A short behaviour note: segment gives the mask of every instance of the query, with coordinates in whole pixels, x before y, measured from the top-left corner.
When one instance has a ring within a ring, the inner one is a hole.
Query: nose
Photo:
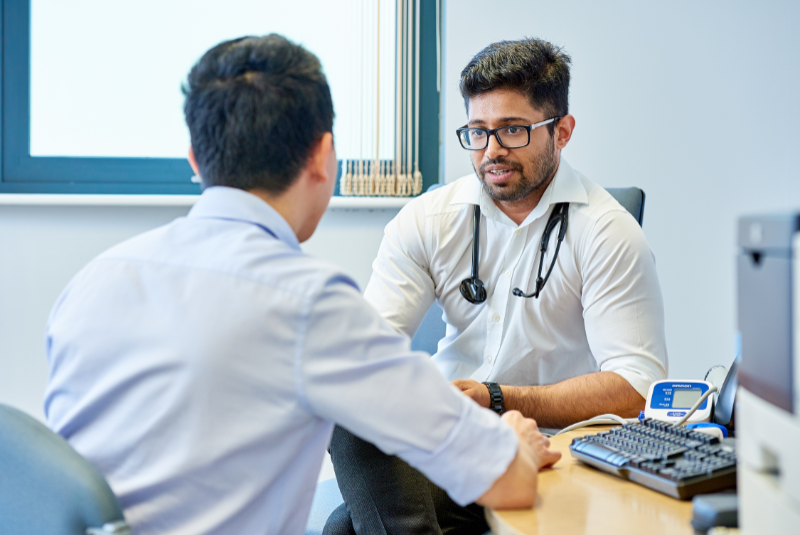
[[[501,145],[497,139],[496,135],[490,135],[489,138],[487,147],[485,150],[485,157],[491,159],[495,159],[499,156],[503,156],[508,154],[508,150]]]

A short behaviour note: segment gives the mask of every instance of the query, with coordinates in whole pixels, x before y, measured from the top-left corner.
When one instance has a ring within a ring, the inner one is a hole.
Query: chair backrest
[[[629,211],[641,226],[643,225],[643,217],[645,201],[645,195],[644,191],[637,187],[627,187],[625,188],[606,188],[606,191],[613,197],[628,211]]]
[[[104,478],[90,463],[73,450],[65,440],[28,415],[8,406],[0,404],[0,523],[2,532],[18,535],[84,535],[90,533],[129,534],[120,505]]]
[[[445,336],[446,326],[442,318],[443,311],[435,301],[428,311],[419,328],[412,339],[411,349],[425,351],[433,355],[438,349],[438,342]],[[609,194],[617,200],[625,209],[631,213],[638,223],[642,226],[644,209],[645,197],[644,191],[636,187],[629,187],[625,188],[606,188]],[[427,191],[431,191],[443,186],[443,184],[432,184]]]

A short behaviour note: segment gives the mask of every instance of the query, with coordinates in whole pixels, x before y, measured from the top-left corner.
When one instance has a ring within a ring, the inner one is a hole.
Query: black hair
[[[568,100],[571,58],[561,48],[541,39],[527,38],[516,41],[502,41],[491,44],[475,55],[461,73],[460,90],[468,110],[470,99],[480,94],[498,89],[507,89],[516,91],[528,97],[533,107],[544,111],[547,118],[555,116],[563,117],[568,114]],[[549,123],[548,128],[552,136],[556,123]]]
[[[222,185],[246,190],[259,189],[276,194],[283,192],[292,184],[308,161],[312,149],[325,132],[332,132],[334,115],[331,93],[319,61],[314,54],[276,34],[260,37],[245,37],[224,42],[210,49],[193,67],[182,89],[185,96],[184,112],[195,157],[205,186]]]

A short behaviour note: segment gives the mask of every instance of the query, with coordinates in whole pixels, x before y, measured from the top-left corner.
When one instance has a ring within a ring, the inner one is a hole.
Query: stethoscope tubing
[[[533,297],[537,299],[551,275],[556,263],[561,244],[565,237],[568,225],[568,217],[569,203],[557,203],[549,217],[542,236],[540,248],[540,254],[534,291],[529,294],[524,293],[520,288],[514,288],[512,294],[518,297],[528,298]],[[473,213],[473,239],[471,277],[462,281],[460,288],[463,297],[469,302],[476,304],[483,303],[486,299],[486,292],[475,292],[475,288],[483,288],[484,284],[479,277],[479,259],[480,223],[481,213],[479,205],[475,205]],[[558,224],[559,230],[556,246],[552,260],[544,277],[541,278],[545,253],[553,231]]]
[[[479,205],[475,205],[474,209],[473,228],[472,266],[471,273],[473,280],[478,280],[479,276],[478,272],[479,266],[479,249],[480,227],[481,210]]]

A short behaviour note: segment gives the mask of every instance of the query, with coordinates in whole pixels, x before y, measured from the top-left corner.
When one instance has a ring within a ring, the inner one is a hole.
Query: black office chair
[[[643,226],[643,217],[645,202],[645,195],[644,191],[636,187],[628,187],[624,188],[606,188],[606,191],[620,203],[636,219],[640,226]]]
[[[104,534],[131,535],[116,497],[101,474],[91,464],[72,449],[67,442],[33,418],[11,407],[0,404],[0,532],[18,535],[99,535]]]

